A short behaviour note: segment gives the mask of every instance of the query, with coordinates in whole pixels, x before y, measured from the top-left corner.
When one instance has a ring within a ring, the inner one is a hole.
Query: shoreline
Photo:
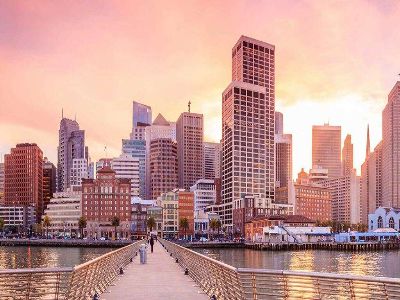
[[[78,240],[73,239],[69,240],[55,239],[56,240],[48,239],[39,239],[35,240],[25,239],[0,239],[0,246],[8,246],[12,247],[17,246],[47,247],[76,247],[99,248],[119,248],[130,244],[134,241],[114,241],[108,240],[104,241],[96,240]]]

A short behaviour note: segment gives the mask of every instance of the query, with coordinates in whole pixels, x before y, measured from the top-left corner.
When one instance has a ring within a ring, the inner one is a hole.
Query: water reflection
[[[0,269],[31,268],[60,267],[70,267],[92,259],[113,250],[109,248],[88,248],[56,247],[34,247],[16,246],[14,247],[0,247]]]
[[[259,251],[248,249],[194,249],[203,254],[204,254],[233,266],[247,268],[259,268],[285,270],[310,271],[333,273],[342,273],[349,274],[379,276],[400,278],[400,251],[374,252],[345,252],[316,250],[294,251]]]

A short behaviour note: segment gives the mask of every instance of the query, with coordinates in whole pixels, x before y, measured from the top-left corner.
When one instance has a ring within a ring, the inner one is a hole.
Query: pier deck
[[[195,283],[190,277],[185,275],[182,269],[169,255],[160,243],[156,242],[154,248],[154,253],[150,253],[150,246],[147,255],[147,264],[140,264],[139,254],[127,267],[124,271],[124,275],[117,278],[114,285],[110,286],[106,292],[101,295],[101,300],[119,300],[132,299],[139,300],[143,299],[150,300],[162,299],[177,300],[185,299],[202,300],[210,299]]]

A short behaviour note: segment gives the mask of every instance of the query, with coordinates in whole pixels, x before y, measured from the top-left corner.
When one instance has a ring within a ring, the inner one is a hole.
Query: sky
[[[160,111],[169,121],[176,121],[180,113],[187,110],[187,101],[192,101],[191,111],[204,114],[205,141],[219,141],[221,137],[221,94],[231,80],[231,49],[242,34],[276,45],[276,109],[284,113],[284,132],[293,134],[293,172],[294,178],[303,166],[307,171],[311,166],[311,126],[326,123],[342,126],[342,138],[351,133],[354,146],[354,166],[359,171],[365,156],[367,124],[370,124],[371,149],[381,140],[381,113],[387,101],[387,95],[400,77],[400,29],[400,2],[396,0],[332,1],[287,1],[203,1],[20,1],[6,0],[0,2],[0,154],[8,153],[19,142],[35,142],[40,146],[46,156],[56,164],[59,125],[62,108],[66,117],[75,118],[86,132],[86,139],[92,161],[105,156],[103,146],[107,145],[108,157],[120,155],[121,139],[129,137],[132,124],[132,100],[152,106],[154,119]]]

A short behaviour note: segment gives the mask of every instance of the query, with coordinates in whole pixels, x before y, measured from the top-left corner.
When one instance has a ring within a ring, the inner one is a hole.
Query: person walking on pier
[[[154,241],[154,239],[152,235],[150,239],[151,253],[153,253]]]

